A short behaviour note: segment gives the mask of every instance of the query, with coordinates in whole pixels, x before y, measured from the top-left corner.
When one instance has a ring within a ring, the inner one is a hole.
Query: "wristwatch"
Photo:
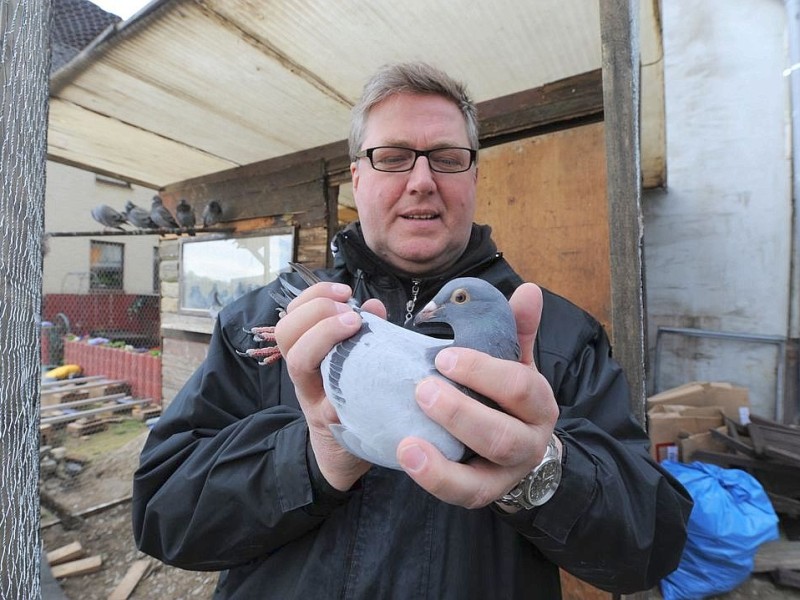
[[[554,434],[549,442],[544,456],[540,464],[533,469],[516,487],[496,501],[498,503],[527,510],[545,504],[555,493],[561,480],[562,470],[561,459]]]

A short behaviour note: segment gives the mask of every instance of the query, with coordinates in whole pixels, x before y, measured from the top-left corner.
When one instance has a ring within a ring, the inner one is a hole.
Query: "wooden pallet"
[[[88,376],[64,380],[52,380],[44,381],[40,384],[43,391],[68,384],[81,384],[96,381],[102,379],[106,379],[106,377],[102,375],[95,375],[91,376]]]
[[[47,413],[51,415],[67,409],[94,404],[102,404],[103,402],[107,402],[125,398],[131,396],[121,393],[93,398],[88,398],[80,399],[70,402],[63,402],[59,404],[43,406],[40,407],[40,413]]]
[[[161,407],[157,405],[141,405],[133,408],[132,413],[133,418],[143,422],[155,417],[159,417],[161,414]]]
[[[146,399],[134,400],[131,396],[126,396],[117,400],[115,404],[108,405],[98,408],[47,417],[42,417],[39,424],[49,424],[66,423],[75,421],[81,418],[99,415],[106,413],[112,413],[128,411],[138,405],[149,404],[153,403],[152,399]]]
[[[42,387],[40,394],[42,405],[48,406],[85,399],[92,397],[99,397],[119,393],[130,394],[131,390],[130,384],[123,380],[114,380],[103,378],[89,381],[84,383],[75,383],[75,380],[69,380],[57,386]]]

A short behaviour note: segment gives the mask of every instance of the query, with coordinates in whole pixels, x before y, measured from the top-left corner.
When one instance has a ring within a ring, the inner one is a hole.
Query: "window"
[[[124,244],[107,242],[91,241],[90,252],[90,290],[96,291],[103,290],[123,290],[124,274]]]
[[[290,228],[281,228],[244,236],[224,238],[205,237],[181,240],[179,311],[203,315],[215,316],[222,307],[246,293],[268,283],[277,277],[280,271],[286,269],[294,254],[294,231]]]

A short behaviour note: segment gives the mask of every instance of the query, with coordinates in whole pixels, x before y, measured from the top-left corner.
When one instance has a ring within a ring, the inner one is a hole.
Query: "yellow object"
[[[59,380],[82,374],[82,369],[79,365],[73,364],[69,364],[67,365],[59,366],[45,373],[46,378]]]

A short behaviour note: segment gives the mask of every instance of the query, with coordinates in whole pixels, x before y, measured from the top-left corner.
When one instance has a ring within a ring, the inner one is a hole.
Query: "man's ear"
[[[357,209],[357,201],[355,200],[356,194],[358,188],[360,177],[357,160],[350,163],[350,168],[352,183],[354,199]]]

